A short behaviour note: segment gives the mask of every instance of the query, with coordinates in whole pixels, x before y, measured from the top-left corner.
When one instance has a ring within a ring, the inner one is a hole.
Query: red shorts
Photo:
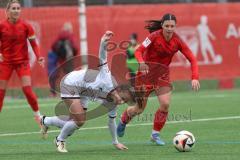
[[[17,74],[20,78],[24,76],[31,76],[31,72],[29,63],[27,62],[22,62],[24,63],[14,64],[10,64],[0,63],[0,80],[9,80],[11,76],[13,71],[15,70]]]
[[[164,93],[168,92],[172,90],[172,85],[170,81],[169,74],[169,70],[165,70],[164,72],[160,72],[159,70],[156,72],[151,72],[151,71],[146,75],[144,75],[140,72],[137,73],[135,83],[135,88],[137,91],[141,90],[145,92],[145,97],[147,97],[149,96],[151,92],[159,90],[163,90],[163,94]]]

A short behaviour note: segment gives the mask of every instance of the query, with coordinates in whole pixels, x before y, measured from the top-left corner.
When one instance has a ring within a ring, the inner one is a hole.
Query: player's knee
[[[84,126],[84,124],[86,120],[86,118],[85,113],[80,113],[76,114],[71,114],[71,117],[75,122],[78,127],[81,127],[83,124]]]
[[[128,115],[131,117],[133,117],[142,113],[143,111],[144,110],[137,107],[133,107],[128,110]]]
[[[170,106],[169,103],[162,103],[160,109],[161,107],[161,111],[166,112],[168,112]]]
[[[85,120],[78,120],[74,122],[77,123],[75,124],[79,127],[83,126],[85,122]]]
[[[133,112],[132,114],[135,116],[141,114],[144,110],[145,109],[136,108]]]

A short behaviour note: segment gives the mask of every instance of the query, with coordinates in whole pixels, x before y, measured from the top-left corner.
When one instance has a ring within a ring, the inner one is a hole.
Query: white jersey
[[[102,97],[100,96],[104,96],[101,98],[105,98],[107,97],[103,97],[116,87],[113,83],[114,79],[111,75],[111,73],[108,68],[107,64],[106,63],[105,65],[101,66],[99,72],[98,70],[86,69],[81,70],[77,71],[74,71],[70,73],[63,78],[61,82],[61,97],[64,98],[68,98],[87,97],[93,100]]]
[[[61,93],[61,97],[64,99],[70,99],[79,98],[84,108],[87,108],[87,105],[89,100],[96,101],[100,101],[100,103],[104,103],[104,100],[106,100],[108,93],[113,90],[116,86],[116,82],[110,71],[106,62],[106,51],[103,49],[105,44],[101,41],[99,57],[101,65],[98,70],[87,69],[83,69],[78,71],[73,71],[68,74],[61,80],[60,89]]]
[[[115,88],[117,84],[110,72],[107,63],[107,53],[105,49],[106,43],[102,38],[101,42],[99,52],[100,65],[99,70],[83,69],[78,71],[74,71],[68,74],[61,80],[60,89],[61,93],[61,97],[68,99],[75,98],[80,99],[81,104],[83,108],[88,108],[88,100],[99,100],[101,104],[108,109],[109,122],[108,124],[112,138],[112,144],[118,144],[116,129],[116,125],[115,118],[117,114],[117,108],[115,104],[111,103],[106,99],[110,91],[111,91]],[[96,109],[89,111],[88,118],[91,118],[91,116],[98,116],[104,113],[101,107],[97,107]]]

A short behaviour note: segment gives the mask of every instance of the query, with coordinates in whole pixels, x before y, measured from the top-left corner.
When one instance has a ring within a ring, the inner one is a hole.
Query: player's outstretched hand
[[[40,66],[44,67],[45,63],[45,61],[44,57],[39,57],[38,62]]]
[[[194,79],[193,79],[191,83],[192,87],[192,88],[194,91],[198,91],[200,88],[200,82],[198,80]]]
[[[128,148],[124,145],[120,143],[116,144],[114,144],[115,148],[117,148],[119,150],[128,150]]]
[[[0,52],[0,62],[3,62],[3,56]]]
[[[114,34],[112,31],[106,31],[104,35],[102,37],[102,41],[106,42],[110,40]]]

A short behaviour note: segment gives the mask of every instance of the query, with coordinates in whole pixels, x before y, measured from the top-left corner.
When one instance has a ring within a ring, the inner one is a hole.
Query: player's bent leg
[[[157,144],[158,145],[165,145],[165,143],[160,137],[160,132],[164,126],[166,122],[168,114],[169,105],[171,96],[171,92],[160,95],[158,95],[158,99],[161,105],[159,109],[157,110],[155,114],[153,128],[151,136],[151,140]]]
[[[69,114],[71,119],[73,119],[78,127],[80,127],[85,123],[86,119],[86,109],[84,108],[80,99],[65,99],[64,101],[69,107]]]
[[[144,110],[144,108],[140,108],[137,106],[132,106],[130,107],[129,107],[124,111],[117,127],[117,133],[119,137],[123,137],[125,133],[126,126],[131,120],[131,119],[137,115],[141,114]]]
[[[120,120],[117,127],[117,133],[118,137],[123,137],[125,132],[126,127],[126,123],[124,123]]]
[[[125,132],[126,126],[131,120],[132,119],[132,115],[131,117],[128,112],[131,107],[128,107],[122,114],[121,118],[117,127],[117,133],[118,137],[123,137]],[[135,108],[134,106],[133,108]]]
[[[123,137],[126,129],[126,125],[131,121],[131,119],[137,115],[141,114],[144,110],[146,106],[148,98],[149,94],[150,96],[151,90],[145,92],[144,93],[141,98],[141,106],[138,102],[135,106],[128,107],[122,114],[121,119],[118,125],[117,129],[117,133],[119,137]]]
[[[46,126],[48,127],[53,126],[60,128],[62,128],[69,119],[70,121],[70,117],[65,115],[62,115],[58,116],[49,117],[43,116],[41,116],[41,122]],[[44,119],[42,119],[42,117],[44,117]]]
[[[63,152],[61,153],[67,152],[66,145],[65,140],[66,142],[67,137],[71,136],[74,132],[76,130],[80,128],[84,123],[86,119],[86,113],[84,109],[81,104],[80,100],[78,99],[65,99],[64,101],[69,108],[69,112],[71,119],[72,120],[67,121],[61,130],[60,134],[57,136],[55,142],[57,149],[58,152]]]
[[[47,130],[48,131],[50,126],[54,126],[59,128],[63,128],[63,127],[70,118],[69,116],[61,115],[59,116],[55,116],[51,117],[41,116],[41,124],[42,126],[41,131],[41,135],[43,139],[46,139],[48,136]]]

